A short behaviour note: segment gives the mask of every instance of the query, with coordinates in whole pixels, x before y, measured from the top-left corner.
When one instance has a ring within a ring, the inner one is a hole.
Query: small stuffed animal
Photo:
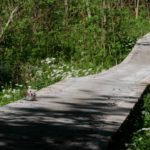
[[[33,89],[29,89],[31,88],[27,89],[27,91],[25,93],[25,98],[23,99],[30,101],[36,101],[37,100],[36,97],[36,91],[38,90]]]

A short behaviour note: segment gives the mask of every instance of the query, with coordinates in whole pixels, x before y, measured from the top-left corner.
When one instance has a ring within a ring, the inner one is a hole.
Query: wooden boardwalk
[[[146,88],[150,82],[150,33],[137,41],[137,42],[131,53],[129,55],[122,63],[105,72],[99,74],[78,78],[74,78],[63,81],[48,87],[44,88],[37,92],[38,100],[34,102],[22,100],[12,103],[0,108],[0,150],[74,150],[106,150],[113,136],[118,130],[138,101]]]

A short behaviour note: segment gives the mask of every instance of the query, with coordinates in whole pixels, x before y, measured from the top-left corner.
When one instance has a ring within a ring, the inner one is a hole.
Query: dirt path
[[[12,103],[0,108],[0,150],[106,150],[109,143],[112,137],[118,130],[140,98],[143,92],[150,82],[150,34],[148,34],[139,40],[129,55],[122,63],[103,73],[97,74],[96,75],[79,78],[74,78],[60,82],[54,85],[44,88],[37,92],[38,100],[33,102],[22,100]]]

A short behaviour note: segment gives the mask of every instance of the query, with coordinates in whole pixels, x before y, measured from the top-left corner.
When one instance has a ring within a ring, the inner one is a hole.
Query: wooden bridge
[[[150,82],[150,34],[148,34],[137,41],[135,46],[127,58],[120,64],[103,73],[79,78],[73,78],[60,82],[48,87],[44,88],[37,92],[37,101],[30,101],[20,100],[0,108],[0,150],[11,150],[105,150],[113,148],[111,147],[114,139],[124,123],[143,93]]]

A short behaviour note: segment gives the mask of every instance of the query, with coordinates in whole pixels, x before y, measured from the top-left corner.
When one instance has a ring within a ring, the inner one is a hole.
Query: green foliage
[[[2,91],[0,91],[0,106],[5,105],[8,103],[12,102],[21,98],[24,96],[25,88],[24,89],[23,85],[20,85],[16,84],[16,88],[12,88],[12,86],[10,85],[4,88],[5,87],[1,87],[2,89]]]
[[[149,150],[150,144],[150,127],[149,129],[150,125],[150,95],[149,93],[145,95],[143,99],[144,104],[143,105],[143,109],[142,113],[143,117],[142,118],[143,124],[142,128],[139,129],[133,133],[132,142],[133,143],[127,144],[127,150]]]
[[[121,62],[131,50],[137,38],[150,30],[149,13],[149,2],[141,1],[139,9],[140,9],[138,18],[135,18],[135,7],[134,3],[128,3],[115,0],[73,0],[69,0],[67,5],[61,0],[0,0],[0,9],[1,7],[0,16],[0,33],[4,29],[10,17],[11,12],[18,6],[18,10],[14,15],[0,40],[0,86],[8,85],[11,80],[13,87],[16,83],[25,85],[27,78],[31,79],[39,68],[43,69],[43,64],[39,63],[44,59],[49,58],[56,58],[58,67],[62,63],[70,67],[73,66],[75,70],[85,71],[92,67],[91,73],[96,73],[104,69],[106,69]],[[41,81],[37,80],[37,88],[50,84],[63,78],[61,77],[51,82],[49,79],[45,78]],[[51,68],[51,70],[48,69],[48,73],[51,74],[55,68]],[[77,75],[85,75],[85,73],[80,73]],[[30,74],[32,76],[25,77]]]

